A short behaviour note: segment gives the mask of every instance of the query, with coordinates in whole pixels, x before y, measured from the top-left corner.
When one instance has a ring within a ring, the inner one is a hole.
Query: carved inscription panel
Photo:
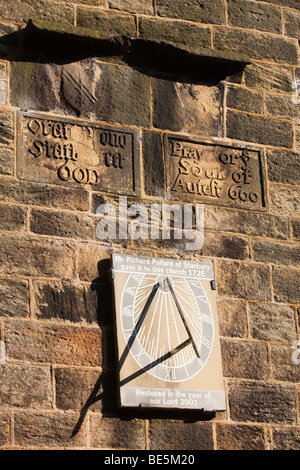
[[[229,146],[215,142],[201,142],[174,135],[165,135],[165,144],[167,184],[168,199],[187,201],[193,200],[204,204],[208,203],[257,210],[265,210],[267,204],[265,196],[265,169],[263,152],[257,149],[240,146]]]
[[[89,122],[66,119],[43,115],[20,113],[18,121],[18,176],[26,180],[49,183],[91,187],[91,189],[131,195],[139,195],[139,159],[138,140],[135,131],[122,128],[99,125]]]

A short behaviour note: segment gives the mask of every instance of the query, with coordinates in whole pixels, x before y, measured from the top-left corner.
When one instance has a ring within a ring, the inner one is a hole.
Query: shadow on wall
[[[0,58],[12,61],[47,63],[52,63],[60,65],[68,64],[89,58],[112,58],[113,62],[120,61],[140,72],[155,78],[166,78],[180,82],[209,85],[215,85],[228,76],[241,72],[248,61],[245,57],[232,57],[221,52],[204,48],[196,53],[170,44],[139,39],[132,39],[125,36],[100,39],[76,35],[76,27],[70,33],[37,29],[30,20],[27,27],[23,30],[6,35],[0,38]]]

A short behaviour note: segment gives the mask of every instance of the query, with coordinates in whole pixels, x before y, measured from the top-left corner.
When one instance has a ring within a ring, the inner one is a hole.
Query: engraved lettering
[[[62,145],[60,143],[56,143],[53,147],[53,154],[54,158],[58,158],[60,159],[64,158],[62,156]]]
[[[113,166],[114,168],[118,168],[122,169],[123,168],[123,164],[124,158],[120,153],[116,152],[117,153],[113,153],[110,151],[108,151],[104,153],[103,164],[108,167]]]
[[[117,147],[125,148],[126,146],[126,134],[108,131],[103,131],[100,135],[100,143],[103,145],[108,145],[111,147]]]
[[[244,170],[240,171],[237,171],[232,174],[232,178],[236,183],[251,184],[251,179],[253,178],[252,174],[250,170]]]
[[[43,130],[43,134],[44,136],[48,136],[49,135],[51,131],[52,125],[49,121],[45,120],[41,123]]]
[[[73,172],[73,178],[76,182],[81,183],[83,183],[86,177],[84,170],[81,168],[76,168]]]
[[[253,192],[252,191],[249,195],[249,198],[252,203],[257,203],[259,199],[259,197],[257,193]]]
[[[38,120],[34,119],[28,122],[28,129],[34,134],[38,133],[40,128],[40,124]]]
[[[171,199],[196,200],[203,202],[215,202],[232,206],[252,208],[262,210],[266,207],[264,181],[265,176],[264,172],[263,153],[258,149],[241,148],[240,146],[228,146],[222,143],[194,141],[167,135],[165,139],[167,184],[169,188],[168,195]]]
[[[240,201],[245,202],[249,200],[250,202],[255,203],[257,202],[259,197],[258,197],[257,193],[253,192],[248,192],[240,185],[234,185],[229,188],[228,193],[229,197],[233,200],[239,199]]]
[[[27,124],[28,128],[33,134],[37,134],[41,131],[44,136],[52,135],[54,138],[67,139],[71,138],[71,126],[65,123],[59,122],[55,122],[44,120],[32,119]]]
[[[37,140],[36,139],[33,143],[34,148],[30,148],[29,151],[30,153],[36,157],[37,157],[41,156],[44,152],[44,144],[41,142]]]
[[[195,183],[191,182],[186,182],[186,188],[187,192],[192,193],[192,194],[195,193]]]
[[[171,155],[174,156],[182,156],[183,143],[176,141],[171,141]]]
[[[93,168],[82,168],[80,167],[72,168],[66,163],[57,169],[57,173],[58,177],[64,181],[73,181],[77,183],[84,184],[95,184],[99,182],[100,176],[97,170]]]
[[[185,146],[181,143],[172,141],[171,143],[172,151],[171,149],[171,154],[172,156],[176,156],[183,157],[196,160],[200,160],[202,152],[199,152],[196,148],[192,147],[187,147]]]
[[[186,159],[182,159],[184,158],[180,159],[179,164],[180,169],[179,170],[180,174],[186,175],[190,174],[189,173],[190,162]]]
[[[192,165],[191,170],[192,175],[198,177],[201,175],[202,171],[201,167],[200,167],[197,165]]]
[[[19,135],[20,143],[18,147],[18,173],[21,179],[38,181],[42,180],[51,183],[62,182],[72,185],[83,185],[87,184],[94,185],[99,190],[105,190],[109,192],[123,191],[129,195],[136,195],[140,192],[139,169],[139,157],[135,132],[125,128],[93,124],[89,121],[84,122],[73,118],[69,121],[64,118],[57,118],[36,113],[32,115],[19,112],[18,117],[20,131]]]
[[[68,181],[69,180],[71,176],[71,172],[70,170],[66,162],[66,164],[65,164],[58,168],[58,176],[61,180],[66,181]]]
[[[246,168],[250,159],[250,156],[248,151],[247,150],[243,150],[242,154],[240,158],[241,158],[245,165]]]

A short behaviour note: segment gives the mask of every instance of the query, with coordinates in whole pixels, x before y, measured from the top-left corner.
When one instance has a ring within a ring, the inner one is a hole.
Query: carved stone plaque
[[[263,151],[257,148],[239,145],[233,146],[217,142],[194,140],[175,135],[165,135],[165,147],[167,182],[167,195],[169,199],[185,201],[197,201],[204,204],[212,204],[264,211],[267,207],[265,184],[265,167]]]
[[[130,195],[138,195],[140,187],[138,138],[135,131],[121,127],[112,127],[90,122],[55,117],[47,115],[24,113],[20,113],[18,120],[18,176],[22,179],[33,181],[76,186],[85,186],[97,190]]]

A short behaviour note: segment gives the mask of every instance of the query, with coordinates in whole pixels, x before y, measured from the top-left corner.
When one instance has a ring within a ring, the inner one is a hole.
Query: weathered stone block
[[[18,22],[25,22],[32,18],[39,18],[48,19],[52,21],[58,21],[64,23],[74,23],[74,6],[69,2],[42,0],[38,0],[33,3],[31,0],[6,0],[1,12],[1,18],[7,20]]]
[[[299,187],[295,187],[272,184],[270,187],[270,208],[273,213],[289,215],[293,216],[298,217],[300,216],[300,206],[298,203],[300,196],[300,191]]]
[[[10,70],[10,99],[13,106],[16,106],[20,109],[26,111],[29,109],[43,111],[48,111],[53,110],[57,107],[59,100],[58,85],[59,87],[59,67],[55,65],[34,63],[32,62],[12,62]]]
[[[300,9],[300,8],[298,0],[266,0],[266,2],[270,3],[275,4],[286,7],[290,7],[296,9]]]
[[[7,67],[5,62],[1,62],[0,60],[0,80],[6,80],[7,78]]]
[[[295,104],[292,100],[291,96],[281,95],[275,95],[267,95],[266,100],[266,114],[272,117],[298,121],[300,118],[300,114],[299,105]]]
[[[54,411],[50,413],[34,413],[24,412],[18,413],[15,417],[15,427],[14,432],[16,445],[24,448],[29,447],[56,449],[54,448],[68,448],[72,447],[76,448],[86,446],[86,425],[84,422],[76,433],[73,431],[77,430],[77,424],[80,416],[79,413],[66,413],[62,416],[61,412]]]
[[[145,191],[148,195],[157,196],[165,196],[165,176],[164,172],[163,149],[162,134],[144,131],[143,134],[143,139],[142,143],[143,155],[144,183]]]
[[[150,431],[149,435],[150,439],[150,450],[213,450],[213,442],[212,427],[210,423],[190,423],[181,421],[161,420],[150,420]]]
[[[33,365],[24,363],[20,364],[16,363],[12,364],[7,363],[6,365],[0,365],[0,403],[2,407],[34,408],[37,409],[41,408],[46,409],[52,408],[53,402],[53,395],[52,390],[50,368],[47,366]]]
[[[291,266],[299,267],[300,261],[300,245],[284,243],[273,242],[267,241],[254,241],[252,245],[253,247],[253,256],[255,261],[262,261],[266,263],[279,264]]]
[[[87,5],[95,7],[102,7],[107,8],[108,6],[108,0],[81,0],[80,4],[81,3],[83,5]],[[76,0],[68,0],[71,1],[71,2],[76,4]]]
[[[259,114],[263,114],[263,101],[262,94],[255,92],[239,87],[228,86],[226,96],[226,104],[228,108],[238,109],[237,110]]]
[[[280,428],[281,427],[276,427],[273,431],[273,450],[289,450],[287,451],[296,450],[300,450],[300,433],[299,428],[295,427],[287,427],[289,428],[284,427]]]
[[[154,13],[152,0],[108,0],[109,7],[112,8],[120,10],[127,11],[133,13],[143,13],[148,14],[150,15]]]
[[[96,414],[90,416],[90,428],[91,448],[105,449],[108,448],[113,449],[142,450],[146,450],[146,434],[144,421],[135,419],[129,421],[121,420],[114,418],[106,418]]]
[[[294,392],[294,387],[284,385],[265,382],[251,382],[245,381],[237,382],[229,382],[229,402],[231,419],[235,421],[263,423],[286,424],[296,424],[296,406]]]
[[[78,368],[55,367],[55,374],[56,406],[60,409],[81,411],[84,409],[94,411],[98,411],[102,409],[102,405],[101,400],[96,399],[103,393],[102,375],[100,371],[79,369]]]
[[[35,314],[38,318],[45,319],[55,319],[64,320],[77,323],[77,322],[96,323],[102,326],[108,325],[112,327],[113,321],[113,302],[111,288],[110,284],[92,282],[90,286],[84,285],[78,285],[77,283],[41,282],[37,281],[33,283],[33,302]]]
[[[78,7],[77,12],[77,26],[88,28],[97,29],[102,33],[105,38],[112,37],[112,38],[117,37],[122,38],[122,36],[126,36],[130,38],[136,38],[137,34],[134,16],[124,13],[120,13],[116,11],[112,11],[103,10]]]
[[[281,26],[281,13],[279,8],[274,6],[268,5],[246,0],[230,0],[228,3],[228,16],[229,24],[232,26],[271,32],[281,34],[282,27]]]
[[[68,368],[64,367],[55,369],[55,381],[56,405],[59,409],[80,411],[84,413],[88,411],[98,411],[115,410],[118,402],[117,395],[117,387],[115,381],[115,377],[113,373],[96,371],[97,370],[87,370],[75,368]]]
[[[11,103],[23,111],[31,110],[40,111],[54,111],[66,115],[104,121],[110,123],[116,123],[148,127],[150,122],[150,78],[132,68],[97,62],[89,59],[81,62],[63,65],[13,62],[11,68]]]
[[[297,152],[300,152],[300,125],[296,123],[295,128],[295,143]]]
[[[201,254],[204,256],[216,257],[223,258],[238,259],[242,260],[249,259],[249,246],[248,241],[246,238],[239,236],[234,236],[212,233],[214,232],[207,232],[206,230],[205,235],[204,246],[201,250]]]
[[[64,209],[84,211],[89,211],[89,192],[82,188],[73,188],[59,187],[59,186],[12,180],[8,180],[3,178],[4,179],[0,179],[0,202],[6,202],[21,203],[21,204]]]
[[[10,439],[11,431],[11,419],[10,414],[5,412],[1,412],[0,415],[0,447],[5,446],[5,445],[10,443],[11,437]]]
[[[9,23],[6,21],[4,22],[0,21],[0,37],[16,32],[18,29],[17,25],[13,24],[14,23]]]
[[[285,342],[291,342],[295,337],[296,333],[295,318],[295,314],[293,309],[287,306],[272,304],[261,304],[251,303],[249,306],[249,319],[250,333],[253,338],[264,341]]]
[[[267,379],[269,374],[268,365],[268,352],[266,347],[263,343],[254,342],[222,340],[221,343],[222,356],[223,372],[226,377],[244,378],[260,380]]]
[[[220,231],[227,231],[235,233],[239,233],[249,235],[264,236],[270,238],[286,239],[289,238],[289,229],[288,218],[274,216],[266,214],[259,214],[251,212],[231,210],[223,208],[219,208],[206,205],[205,210],[205,227],[207,230]]]
[[[12,175],[14,171],[14,159],[15,161],[14,153],[11,149],[4,147],[0,147],[0,173],[4,175]]]
[[[171,130],[172,131],[189,133],[197,135],[212,136],[218,136],[220,131],[221,121],[221,114],[220,107],[222,100],[222,91],[217,87],[209,87],[184,83],[171,82],[167,80],[155,79],[153,82],[153,124],[155,128]]]
[[[158,16],[171,17],[193,21],[201,23],[221,24],[225,24],[225,15],[224,6],[221,0],[216,0],[208,2],[201,0],[180,0],[175,3],[173,0],[158,0],[156,1]]]
[[[254,264],[248,264],[235,261],[219,261],[217,267],[218,291],[219,295],[241,298],[252,300],[271,300],[270,276],[268,267]]]
[[[25,317],[29,316],[29,287],[27,281],[20,281],[9,279],[1,279],[0,292],[0,316],[17,317]]]
[[[78,271],[80,280],[90,282],[96,282],[100,283],[109,281],[110,256],[110,251],[100,246],[88,244],[80,244],[78,252]]]
[[[70,283],[36,282],[33,285],[35,315],[39,318],[48,319],[55,319],[65,320],[73,322],[79,322],[96,323],[98,319],[97,298],[96,288],[92,290],[92,287]]]
[[[13,114],[12,112],[4,111],[0,111],[0,143],[8,145],[13,143],[14,138],[14,121]]]
[[[293,133],[293,123],[286,121],[277,121],[259,116],[249,115],[251,114],[244,114],[239,112],[227,111],[227,137],[233,139],[273,146],[292,148],[294,136]]]
[[[293,270],[291,268],[287,269],[283,269],[275,267],[274,266],[273,271],[272,279],[273,277],[274,295],[276,302],[285,302],[292,303],[296,304],[300,302],[300,294],[299,275],[299,271]]]
[[[178,21],[165,20],[161,21],[154,18],[140,17],[139,22],[139,38],[149,41],[153,41],[158,43],[171,44],[180,47],[189,51],[197,51],[204,47],[210,48],[211,44],[211,33],[210,28],[196,25],[184,22]]]
[[[19,232],[24,231],[25,226],[26,210],[24,208],[12,205],[13,206],[7,205],[0,205],[0,210],[1,228],[2,230],[13,231]]]
[[[7,100],[7,83],[4,81],[0,80],[0,104],[6,104]]]
[[[296,240],[300,240],[300,219],[292,219],[292,235]]]
[[[15,359],[47,363],[101,367],[102,362],[102,336],[101,331],[97,328],[79,327],[56,324],[43,324],[39,322],[14,321],[6,324],[6,350],[8,359]]]
[[[221,50],[234,51],[246,54],[256,59],[265,59],[283,63],[297,65],[299,60],[298,56],[299,52],[297,41],[292,39],[286,39],[279,36],[267,35],[263,33],[246,31],[242,29],[227,28],[218,26],[213,28],[213,39],[215,48]]]
[[[233,299],[219,298],[217,302],[217,307],[219,322],[219,327],[220,335],[226,337],[235,337],[242,338],[247,336],[247,314],[246,303],[241,300]]]
[[[88,239],[95,240],[96,238],[96,229],[97,219],[81,214],[77,214],[39,210],[32,209],[30,223],[30,230],[35,233],[59,237],[64,237],[69,239],[74,238]]]
[[[300,39],[300,13],[298,13],[294,11],[289,10],[285,10],[284,13],[284,31],[285,35],[296,38],[296,39]]]
[[[265,448],[264,430],[262,426],[253,426],[230,424],[225,424],[221,423],[217,425],[216,429],[217,435],[217,449],[220,450],[257,450],[264,450]]]
[[[299,153],[291,152],[283,150],[277,150],[273,149],[267,151],[268,176],[269,180],[274,182],[288,184],[293,184],[298,185],[300,176],[300,157]]]
[[[1,267],[0,272],[7,274],[14,274],[30,276],[35,275],[40,275],[65,278],[70,279],[75,277],[75,248],[69,243],[64,244],[59,241],[49,241],[42,239],[33,239],[21,237],[10,237],[2,234],[1,238],[0,253]]]
[[[282,381],[293,382],[299,384],[300,380],[300,369],[299,364],[294,364],[292,360],[292,355],[295,350],[291,348],[291,345],[287,346],[283,346],[271,345],[271,361],[273,373],[275,380]]]
[[[246,66],[244,71],[245,83],[247,87],[252,88],[258,90],[265,90],[269,91],[278,92],[291,93],[292,89],[293,81],[293,76],[290,68],[286,66],[282,65],[272,66],[274,65],[254,64],[255,63]]]

